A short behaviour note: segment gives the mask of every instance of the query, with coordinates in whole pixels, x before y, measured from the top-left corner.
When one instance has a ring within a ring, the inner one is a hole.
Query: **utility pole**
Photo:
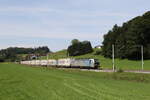
[[[33,65],[36,65],[36,61],[37,57],[35,54],[35,64]]]
[[[39,64],[37,63],[38,59],[38,54],[36,54],[36,60],[35,58],[36,62],[35,65]]]
[[[47,52],[47,54],[47,68],[48,66],[48,62],[49,56]]]
[[[143,55],[143,44],[141,47],[141,54],[142,66],[142,71],[144,69],[143,66],[144,66]]]
[[[47,53],[47,55],[47,61],[49,58]]]
[[[114,56],[114,43],[112,46],[112,61],[113,67],[113,71],[115,71],[115,67]]]

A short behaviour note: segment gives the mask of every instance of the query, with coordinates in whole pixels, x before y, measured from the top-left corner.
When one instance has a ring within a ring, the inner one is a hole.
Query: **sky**
[[[62,49],[66,49],[71,43],[71,39],[79,39],[80,41],[87,40],[91,41],[93,47],[102,44],[103,39],[103,35],[107,33],[115,24],[120,25],[124,22],[128,21],[134,17],[143,15],[145,12],[150,11],[150,0],[0,0],[0,49],[11,47],[29,47],[48,46],[51,51],[57,51]]]

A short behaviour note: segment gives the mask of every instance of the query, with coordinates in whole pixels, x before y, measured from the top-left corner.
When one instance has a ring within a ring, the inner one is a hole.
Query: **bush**
[[[93,52],[93,50],[90,42],[88,41],[84,41],[82,42],[78,42],[73,44],[68,47],[67,51],[70,57],[71,56],[76,56],[85,54]]]
[[[100,50],[101,49],[97,50],[94,52],[94,55],[99,55],[103,52]]]
[[[4,59],[0,59],[0,62],[4,62]]]
[[[124,71],[124,70],[119,68],[117,71],[119,73],[125,72]]]
[[[4,62],[5,60],[4,61],[5,58],[1,56],[0,57],[0,62]]]

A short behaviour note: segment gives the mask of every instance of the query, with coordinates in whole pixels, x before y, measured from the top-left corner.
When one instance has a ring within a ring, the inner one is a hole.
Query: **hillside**
[[[115,59],[115,64],[117,69],[130,70],[141,70],[141,61],[137,61],[125,59],[124,60],[116,59]],[[96,49],[94,49],[93,53],[86,54],[86,55],[71,57],[72,58],[90,58],[99,59],[100,63],[101,63],[101,67],[104,69],[111,69],[112,67],[112,59],[108,58],[103,57],[105,56],[99,55],[94,55],[96,51]],[[49,55],[49,59],[56,59],[63,58],[67,58],[67,52],[66,50],[62,50],[57,52],[56,52]],[[144,70],[150,70],[150,60],[144,60]],[[42,57],[41,59],[46,59],[46,57]]]
[[[0,100],[132,100],[149,100],[150,98],[150,94],[149,96],[150,90],[150,75],[141,74],[123,73],[104,73],[88,72],[84,72],[77,70],[65,69],[67,70],[62,70],[51,68],[43,68],[41,67],[37,68],[21,65],[10,63],[0,63]]]
[[[104,39],[102,44],[103,44],[102,48],[103,48],[102,54],[106,57],[107,57],[111,58],[112,54],[112,44],[115,45],[115,57],[118,58],[124,59],[125,58],[135,60],[140,60],[141,58],[141,50],[143,47],[143,58],[146,59],[150,59],[150,11],[149,11],[145,13],[141,16],[138,16],[132,19],[127,22],[123,23],[122,26],[114,25],[114,26],[108,33],[104,35]]]
[[[56,59],[63,58],[67,58],[67,50],[65,49],[57,52],[51,53],[50,53],[48,57],[50,59]],[[43,56],[39,59],[47,59],[47,57],[45,56]]]

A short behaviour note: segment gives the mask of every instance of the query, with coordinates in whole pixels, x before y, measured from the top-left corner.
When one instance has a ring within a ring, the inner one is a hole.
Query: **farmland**
[[[150,75],[143,74],[123,73],[102,73],[90,72],[86,71],[84,72],[77,70],[66,69],[64,70],[56,69],[54,68],[30,67],[23,65],[16,64],[10,63],[1,63],[0,66],[0,100],[149,100],[150,98],[150,94],[149,96],[150,90]]]
[[[120,60],[122,59],[115,59],[115,65],[117,69],[130,70],[141,70],[141,61],[130,60],[126,59]],[[96,50],[94,48],[94,52],[92,53],[91,53],[84,55],[72,57],[73,58],[93,58],[98,59],[101,63],[101,67],[104,69],[112,69],[112,59],[103,57],[102,55],[94,55],[94,54]],[[54,59],[63,58],[67,58],[67,52],[66,50],[62,50],[62,51],[57,52],[49,55],[49,59]],[[144,60],[144,70],[150,70],[150,60]],[[42,57],[41,59],[46,59],[46,57]]]

